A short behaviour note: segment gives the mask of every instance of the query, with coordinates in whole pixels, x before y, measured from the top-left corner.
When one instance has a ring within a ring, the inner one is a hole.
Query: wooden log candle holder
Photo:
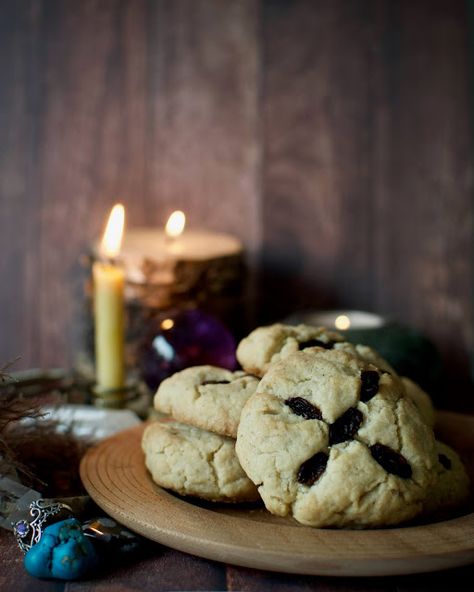
[[[120,260],[124,266],[126,275],[126,297],[129,302],[136,301],[148,308],[161,310],[170,308],[195,305],[204,308],[219,317],[225,316],[225,302],[234,305],[241,299],[242,291],[243,267],[242,245],[238,240],[229,235],[206,232],[188,231],[182,236],[175,239],[169,239],[162,233],[147,229],[135,229],[127,233]]]

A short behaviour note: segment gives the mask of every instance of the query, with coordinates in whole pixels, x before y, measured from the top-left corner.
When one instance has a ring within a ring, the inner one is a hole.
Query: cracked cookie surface
[[[239,343],[236,354],[239,362],[246,371],[260,377],[264,375],[271,365],[291,354],[309,347],[320,346],[324,348],[332,348],[334,343],[344,341],[343,337],[338,333],[322,327],[315,327],[302,324],[295,326],[278,323],[268,326],[258,327]]]
[[[411,518],[420,512],[429,487],[435,480],[434,469],[436,458],[434,436],[409,398],[399,378],[345,351],[314,348],[292,354],[271,367],[260,383],[256,393],[244,407],[238,432],[236,451],[243,468],[257,486],[267,509],[277,515],[291,515],[300,522],[311,526],[368,527],[396,524]]]
[[[142,439],[142,448],[145,454],[145,463],[155,483],[165,488],[170,489],[182,495],[189,495],[212,501],[227,502],[235,502],[256,501],[259,497],[256,488],[244,472],[235,453],[235,440],[176,422],[175,421],[155,421],[146,427]]]
[[[218,434],[235,438],[242,408],[258,386],[259,378],[241,371],[233,372],[228,370],[211,366],[195,366],[176,373],[161,383],[154,398],[155,409],[171,416],[178,421]]]
[[[261,377],[267,372],[271,365],[298,351],[304,350],[311,347],[319,347],[330,350],[334,349],[344,351],[367,362],[371,363],[383,370],[396,375],[395,371],[386,360],[381,357],[377,352],[368,346],[359,344],[355,345],[344,340],[343,334],[321,327],[316,327],[302,324],[295,326],[278,323],[269,326],[259,327],[253,331],[239,343],[237,350],[237,358],[239,362],[246,371]]]
[[[420,386],[408,377],[403,377],[401,378],[405,388],[407,396],[412,400],[426,422],[430,427],[434,427],[435,423],[435,410],[431,398]]]

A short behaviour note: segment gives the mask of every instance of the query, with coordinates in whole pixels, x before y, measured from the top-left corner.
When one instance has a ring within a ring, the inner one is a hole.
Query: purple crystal
[[[28,522],[24,521],[26,520],[21,520],[15,524],[15,530],[16,534],[22,538],[26,536],[28,533],[30,528]]]
[[[190,310],[168,312],[155,320],[142,349],[140,362],[142,376],[151,390],[155,391],[161,381],[176,372],[191,366],[208,364],[234,370],[236,366],[236,344],[232,335],[219,320],[207,313],[196,309]]]

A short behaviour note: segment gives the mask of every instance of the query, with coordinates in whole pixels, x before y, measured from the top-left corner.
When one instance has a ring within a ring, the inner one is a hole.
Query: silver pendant
[[[65,504],[49,500],[40,499],[30,503],[29,510],[31,520],[22,519],[12,524],[14,534],[21,550],[25,553],[40,540],[43,532],[43,525],[52,517],[58,515],[63,509],[72,515],[72,509]]]

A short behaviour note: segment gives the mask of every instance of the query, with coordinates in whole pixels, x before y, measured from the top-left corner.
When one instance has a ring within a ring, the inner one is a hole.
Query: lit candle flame
[[[173,212],[170,216],[166,224],[165,230],[167,237],[174,239],[178,237],[183,233],[185,226],[186,218],[183,212],[178,210]]]
[[[347,315],[339,315],[335,320],[335,327],[339,330],[345,330],[349,329],[351,325],[351,321]]]
[[[122,204],[116,204],[112,209],[105,229],[101,244],[101,253],[104,257],[111,258],[117,257],[120,252],[123,235],[125,216],[124,208]]]

